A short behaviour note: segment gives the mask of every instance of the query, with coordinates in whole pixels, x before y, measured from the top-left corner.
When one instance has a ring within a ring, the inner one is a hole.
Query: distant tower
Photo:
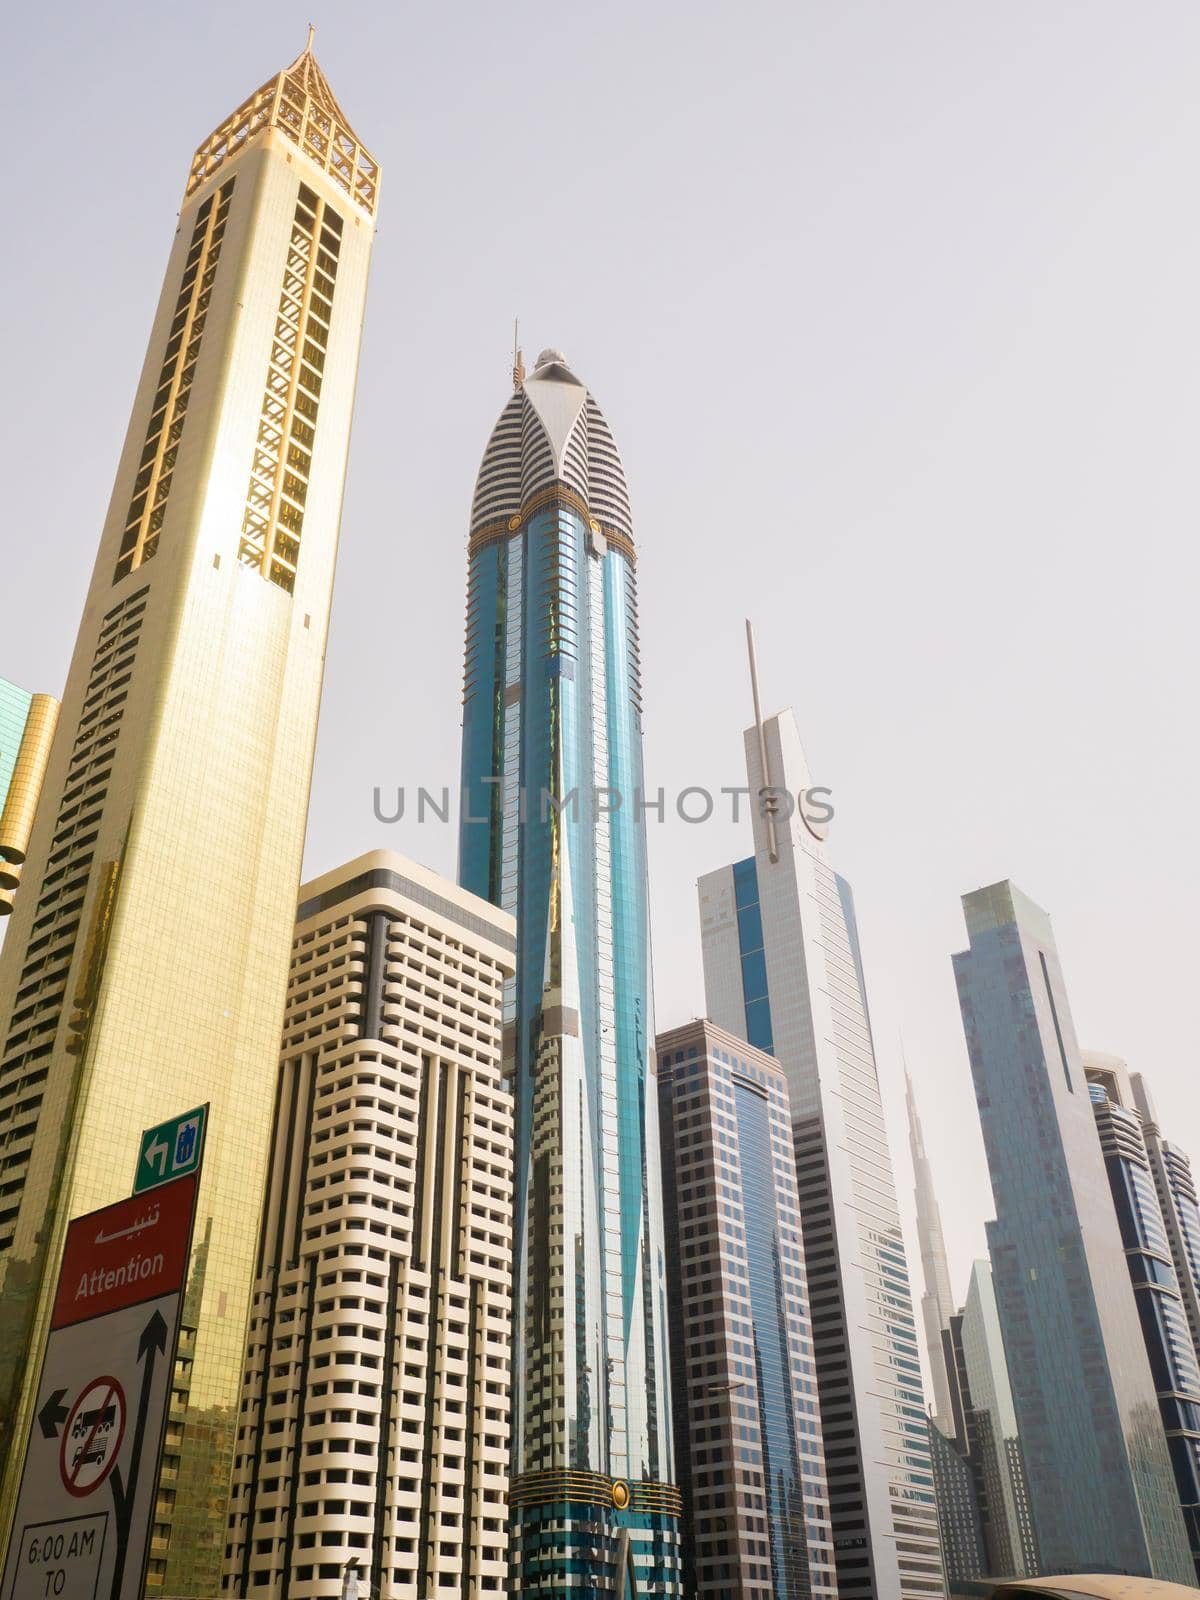
[[[1026,1476],[989,1261],[977,1260],[973,1264],[966,1303],[962,1314],[951,1320],[952,1343],[961,1375],[960,1384],[968,1449],[977,1475],[989,1574],[994,1575],[1033,1576],[1041,1571]]]
[[[970,948],[954,956],[954,970],[997,1212],[987,1231],[997,1299],[1043,1572],[1117,1571],[1192,1585],[1195,1575],[1116,1219],[1049,917],[1007,880],[963,896]]]
[[[502,991],[515,966],[513,919],[417,864],[388,851],[375,851],[302,886],[297,918],[276,1095],[272,1150],[249,1328],[223,1588],[226,1595],[271,1594],[277,1600],[340,1600],[346,1562],[361,1563],[364,1595],[421,1600],[444,1591],[473,1596],[506,1590],[511,1258],[511,1097],[501,1077]]]
[[[1082,1060],[1141,1326],[1181,1505],[1200,1581],[1200,1372],[1171,1250],[1168,1225],[1161,1206],[1135,1092],[1125,1063],[1117,1057],[1084,1051]],[[1140,1098],[1148,1105],[1148,1096],[1143,1083]]]
[[[976,1479],[967,1452],[965,1440],[950,1438],[931,1416],[928,1422],[930,1451],[937,1496],[940,1537],[946,1584],[951,1594],[962,1594],[964,1584],[978,1581],[988,1573]]]
[[[0,1413],[8,1462],[20,1462],[66,1219],[129,1193],[140,1129],[205,1100],[212,1109],[182,1349],[148,1584],[175,1596],[213,1595],[219,1582],[248,1303],[303,842],[379,175],[308,48],[220,124],[194,155],[63,699],[62,714],[0,968],[0,1141],[6,1156],[0,1207]],[[140,198],[136,172],[106,150],[113,218]]]
[[[639,650],[632,523],[621,460],[599,406],[557,351],[546,350],[509,399],[491,435],[478,476],[471,521],[462,758],[463,800],[459,874],[463,886],[516,914],[518,970],[506,1004],[506,1064],[515,1097],[516,1134],[513,1512],[516,1594],[575,1588],[676,1595],[679,1493],[674,1485],[643,796]]]
[[[954,1309],[942,1223],[929,1160],[927,1155],[911,1077],[906,1068],[905,1077],[910,1146],[914,1175],[914,1191],[918,1236],[924,1283],[921,1305],[927,1352],[934,1395],[934,1420],[945,1435],[952,1433],[954,1428],[943,1336],[949,1329]]]
[[[60,708],[59,701],[50,695],[30,693],[0,677],[0,917],[10,916],[42,790]]]
[[[1163,1138],[1149,1090],[1142,1075],[1134,1072],[1130,1077],[1134,1103],[1141,1119],[1142,1134],[1166,1228],[1177,1284],[1188,1321],[1194,1349],[1200,1362],[1200,1207],[1190,1158],[1180,1147]]]
[[[943,1592],[942,1564],[917,1337],[850,887],[831,866],[822,805],[794,802],[811,784],[793,714],[759,717],[755,684],[756,720],[744,734],[749,790],[759,801],[753,806],[754,856],[702,877],[699,888],[707,1010],[713,1022],[778,1058],[788,1082],[840,1600],[924,1600]]]

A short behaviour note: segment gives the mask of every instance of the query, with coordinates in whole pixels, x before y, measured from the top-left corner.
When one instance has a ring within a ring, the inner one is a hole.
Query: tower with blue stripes
[[[512,1372],[514,1434],[510,1502],[516,1594],[678,1595],[678,1496],[673,1472],[642,772],[640,680],[633,530],[621,458],[598,405],[558,351],[546,350],[527,377],[517,361],[512,395],[492,432],[480,469],[471,518],[463,728],[459,877],[463,886],[516,914],[518,969],[505,997],[505,1066],[514,1096],[516,1155]]]

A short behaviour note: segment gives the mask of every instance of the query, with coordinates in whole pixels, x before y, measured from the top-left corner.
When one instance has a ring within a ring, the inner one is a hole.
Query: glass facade
[[[1095,1119],[1170,1456],[1197,1574],[1200,1579],[1200,1371],[1174,1267],[1168,1234],[1154,1182],[1139,1113],[1135,1108],[1128,1073],[1116,1059],[1085,1054],[1083,1059]]]
[[[1192,1583],[1194,1571],[1092,1113],[1049,918],[1007,881],[963,897],[970,948],[954,957],[954,969],[996,1208],[988,1239],[1017,1425],[1022,1443],[1042,1572],[1115,1571]]]
[[[2,812],[12,779],[33,696],[7,680],[0,678],[0,812]]]
[[[975,1467],[989,1572],[994,1575],[1032,1576],[1039,1573],[1040,1565],[1029,1500],[1029,1493],[989,1261],[977,1260],[973,1265],[964,1313],[951,1320],[953,1367],[957,1377],[970,1456]]]
[[[659,1092],[662,1111],[674,1391],[681,1482],[685,1490],[684,1590],[705,1600],[742,1596],[778,1600],[837,1593],[786,1082],[776,1062],[709,1023],[695,1022],[658,1038]]]
[[[988,1570],[982,1532],[981,1516],[975,1477],[964,1442],[948,1437],[932,1416],[928,1423],[932,1466],[936,1488],[941,1541],[946,1581],[951,1593],[961,1593],[963,1583],[983,1578]]]
[[[754,856],[706,876],[699,882],[707,1010],[713,1023],[773,1054],[784,1070],[788,1087],[839,1593],[843,1600],[915,1600],[944,1593],[934,1482],[912,1299],[878,1081],[857,926],[849,885],[833,871],[824,839],[795,810],[768,829],[764,809],[755,807]],[[747,781],[752,796],[768,789],[795,794],[811,786],[794,719],[788,712],[746,732]]]
[[[1163,1138],[1148,1088],[1142,1075],[1134,1072],[1130,1078],[1133,1100],[1141,1121],[1141,1130],[1166,1230],[1178,1287],[1198,1361],[1200,1357],[1200,1209],[1195,1181],[1189,1157],[1181,1148]]]
[[[629,1581],[637,1592],[676,1593],[678,1492],[673,1481],[662,1222],[642,785],[641,718],[633,554],[619,461],[595,402],[556,354],[549,351],[505,408],[481,467],[471,542],[464,702],[460,882],[518,917],[518,971],[506,994],[506,1068],[515,1098],[516,1185],[514,1230],[513,1517],[520,1594]]]
[[[765,942],[755,859],[751,857],[733,865],[741,977],[747,1041],[769,1054],[774,1051],[766,967]]]
[[[774,1597],[780,1600],[803,1592],[803,1497],[797,1434],[799,1427],[816,1434],[815,1382],[808,1385],[811,1420],[795,1417],[783,1285],[783,1257],[795,1254],[765,1222],[775,1214],[775,1182],[768,1107],[762,1095],[741,1077],[734,1078],[741,1192],[755,1375],[758,1387],[758,1416]],[[799,1241],[797,1211],[785,1236]],[[745,1219],[757,1219],[745,1227]]]

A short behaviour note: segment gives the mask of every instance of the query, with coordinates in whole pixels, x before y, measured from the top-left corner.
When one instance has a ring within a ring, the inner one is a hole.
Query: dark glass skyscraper
[[[956,1426],[964,1433],[975,1474],[989,1571],[993,1575],[1034,1576],[1040,1571],[1021,1442],[1018,1431],[989,1261],[974,1261],[964,1310],[952,1318],[946,1341],[951,1357],[950,1367],[956,1390]]]
[[[732,1594],[751,1600],[831,1600],[837,1592],[786,1077],[777,1061],[707,1021],[698,1020],[658,1037],[670,1299],[670,1326],[679,1473],[685,1496],[684,1582],[689,1598],[716,1600]]]
[[[1102,1571],[1126,1572],[1191,1584],[1194,1572],[1142,1337],[1049,918],[1011,883],[1001,882],[963,897],[970,946],[953,960],[996,1210],[987,1230],[998,1304],[1043,1573]]]
[[[981,1513],[975,1473],[964,1440],[947,1436],[932,1415],[928,1424],[931,1459],[936,1490],[942,1555],[947,1589],[951,1595],[961,1594],[964,1584],[982,1579],[987,1572]]]
[[[614,441],[595,401],[557,351],[547,350],[526,379],[521,369],[482,460],[472,512],[463,725],[461,884],[518,917],[517,976],[505,995],[505,1057],[515,1099],[515,1180],[512,1513],[518,1594],[596,1588],[623,1594],[676,1594],[679,1494],[674,1486],[642,783],[641,715],[634,549],[626,482]]]

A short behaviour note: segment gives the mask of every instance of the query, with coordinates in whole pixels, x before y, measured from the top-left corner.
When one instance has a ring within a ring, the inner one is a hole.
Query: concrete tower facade
[[[0,677],[0,917],[11,916],[16,891],[27,854],[56,728],[60,706],[58,700],[46,694],[33,694]],[[9,1188],[0,1178],[0,1205]]]
[[[60,722],[0,969],[0,1408],[9,1463],[19,1466],[66,1219],[129,1192],[141,1128],[205,1100],[212,1106],[183,1346],[148,1582],[175,1595],[211,1594],[219,1581],[244,1335],[294,919],[379,175],[377,166],[352,132],[309,48],[226,119],[194,155],[65,690]]]
[[[839,1591],[843,1600],[914,1600],[944,1593],[929,1437],[909,1279],[878,1080],[850,886],[830,866],[822,804],[797,800],[811,785],[794,718],[790,711],[758,721],[744,735],[749,785],[754,804],[754,856],[699,880],[706,1004],[711,1020],[778,1058],[788,1081]]]
[[[954,957],[954,969],[996,1208],[996,1220],[988,1224],[989,1250],[1043,1573],[1101,1571],[1125,1572],[1191,1584],[1195,1576],[1141,1331],[1049,917],[1010,882],[1002,882],[963,896],[970,947]]]
[[[465,1596],[506,1592],[512,1193],[512,1102],[501,1072],[503,990],[516,965],[512,917],[401,856],[377,850],[305,885],[300,893],[275,1102],[274,1132],[247,1345],[224,1576],[228,1595],[272,1594],[280,1600],[338,1600],[347,1563],[356,1564],[365,1593],[420,1600],[446,1589]]]
[[[463,733],[463,807],[459,875],[463,886],[514,913],[518,929],[517,974],[506,998],[506,1068],[514,1093],[516,1134],[513,1515],[517,1593],[528,1594],[590,1584],[624,1593],[676,1594],[678,1494],[674,1482],[642,782],[640,673],[632,524],[621,460],[598,405],[557,351],[547,350],[527,378],[517,363],[514,392],[495,427],[479,473],[471,521]]]

